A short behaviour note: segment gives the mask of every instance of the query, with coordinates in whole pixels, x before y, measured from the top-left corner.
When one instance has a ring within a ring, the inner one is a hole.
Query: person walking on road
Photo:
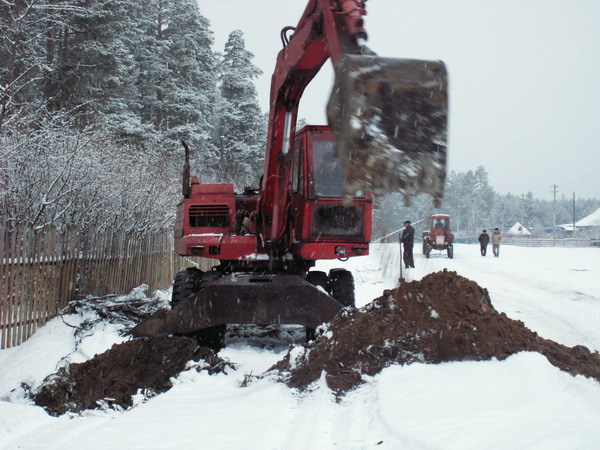
[[[492,242],[492,246],[494,257],[499,257],[499,253],[500,245],[502,238],[502,236],[498,228],[495,228],[494,232],[492,234],[491,238]]]
[[[482,256],[486,256],[487,251],[487,247],[489,243],[490,239],[490,237],[488,234],[486,229],[483,229],[483,230],[478,239],[480,244],[480,248],[481,254]]]
[[[403,258],[406,269],[411,268],[415,268],[413,255],[414,239],[415,230],[411,225],[411,221],[404,221],[404,229],[402,232],[400,239],[404,249],[403,254]]]

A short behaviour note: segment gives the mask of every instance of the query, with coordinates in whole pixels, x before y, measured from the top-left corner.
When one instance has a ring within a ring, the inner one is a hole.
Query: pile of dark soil
[[[111,349],[83,363],[70,365],[45,382],[33,397],[36,404],[43,407],[52,415],[59,415],[69,412],[79,412],[83,410],[96,408],[102,403],[126,408],[132,405],[132,396],[140,389],[151,395],[167,391],[172,387],[170,378],[180,373],[190,360],[205,362],[197,366],[197,370],[206,370],[210,374],[221,373],[232,367],[230,363],[218,357],[213,350],[205,347],[199,347],[196,340],[185,337],[166,337],[164,338],[141,338],[114,345]]]
[[[409,364],[413,362],[436,363],[451,361],[503,359],[520,351],[534,351],[545,355],[552,364],[574,375],[580,374],[600,380],[600,355],[580,345],[570,348],[540,337],[519,321],[513,320],[493,308],[487,290],[453,272],[444,271],[428,275],[420,281],[409,282],[392,291],[385,291],[384,295],[360,310],[344,310],[330,325],[327,332],[306,348],[304,354],[290,361],[290,354],[276,366],[290,386],[305,389],[325,371],[328,386],[339,395],[362,383],[362,375],[373,376],[392,364]]]

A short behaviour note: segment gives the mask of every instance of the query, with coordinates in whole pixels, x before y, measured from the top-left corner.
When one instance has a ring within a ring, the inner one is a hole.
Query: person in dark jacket
[[[483,230],[478,239],[480,244],[481,254],[482,256],[486,256],[487,251],[487,247],[490,241],[490,237],[487,233],[486,229],[483,229]]]
[[[415,230],[411,225],[411,221],[404,221],[404,229],[402,232],[400,240],[403,246],[403,257],[405,268],[415,268],[413,255],[414,239]]]

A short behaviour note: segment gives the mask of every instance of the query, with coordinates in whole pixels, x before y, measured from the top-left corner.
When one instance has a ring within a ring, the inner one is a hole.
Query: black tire
[[[204,272],[201,279],[200,286],[200,290],[208,285],[209,285],[215,280],[219,279],[222,275],[218,272],[212,271],[208,272]]]
[[[306,281],[315,286],[319,286],[323,288],[327,293],[330,293],[329,278],[325,272],[319,271],[309,271],[306,276]]]
[[[453,247],[454,246],[450,245],[447,250],[447,254],[449,259],[453,259]]]
[[[226,329],[226,325],[222,324],[197,331],[193,333],[193,337],[197,340],[198,344],[201,346],[209,347],[218,352],[220,350],[224,347]]]
[[[177,274],[174,282],[171,302],[171,306],[174,307],[186,298],[193,294],[198,292],[213,280],[220,278],[219,272],[203,272],[195,268],[188,268]],[[190,333],[184,335],[197,339],[199,345],[209,347],[217,351],[221,350],[224,346],[226,325],[222,324]]]
[[[201,280],[203,276],[203,272],[196,268],[192,267],[180,272],[176,275],[173,286],[171,302],[171,306],[172,308],[178,305],[183,300],[192,294],[198,292],[200,289]]]
[[[331,293],[332,297],[334,298],[344,306],[355,307],[355,293],[353,276],[351,272],[344,269],[332,269],[329,274]]]

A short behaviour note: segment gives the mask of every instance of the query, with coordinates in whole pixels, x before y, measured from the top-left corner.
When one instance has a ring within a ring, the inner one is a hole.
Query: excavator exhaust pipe
[[[439,206],[443,194],[446,172],[448,97],[447,73],[443,62],[387,58],[370,55],[345,55],[335,67],[335,84],[327,109],[329,125],[337,135],[337,154],[344,171],[346,195],[352,195],[358,190],[366,189],[378,194],[397,192],[403,194],[406,203],[410,204],[413,196],[419,193],[431,193],[435,205]]]

